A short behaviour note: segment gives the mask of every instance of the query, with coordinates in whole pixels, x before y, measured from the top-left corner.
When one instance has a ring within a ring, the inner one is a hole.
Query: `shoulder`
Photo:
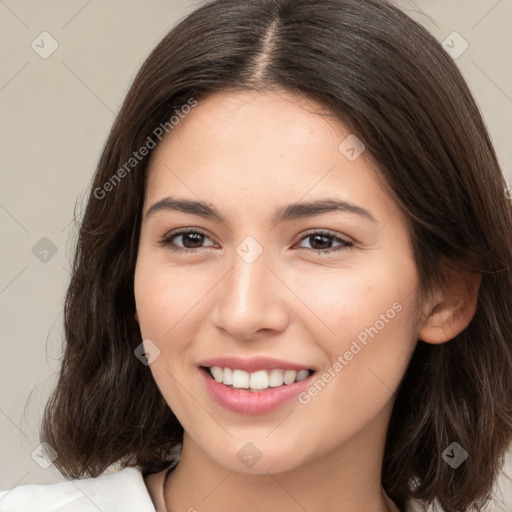
[[[29,510],[33,512],[99,512],[112,512],[122,510],[133,510],[135,505],[138,512],[156,512],[139,467],[124,468],[116,473],[107,474],[94,478],[70,480],[61,483],[42,485],[24,485],[5,491],[0,491],[0,511],[5,512],[25,512]]]

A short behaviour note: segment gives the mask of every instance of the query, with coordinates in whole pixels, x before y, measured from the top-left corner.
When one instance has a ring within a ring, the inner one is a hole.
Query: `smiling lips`
[[[266,357],[254,357],[246,359],[235,357],[225,357],[206,360],[200,363],[200,368],[206,386],[213,399],[224,408],[232,412],[251,415],[271,412],[296,396],[308,385],[315,370],[307,368],[303,365]]]

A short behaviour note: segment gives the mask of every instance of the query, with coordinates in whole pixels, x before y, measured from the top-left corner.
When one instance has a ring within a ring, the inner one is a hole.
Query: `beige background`
[[[197,3],[183,0],[88,0],[44,1],[0,0],[0,33],[1,43],[0,97],[2,169],[0,175],[0,229],[1,243],[0,290],[1,331],[3,355],[0,361],[0,489],[31,483],[52,483],[63,479],[53,466],[43,469],[30,456],[38,444],[39,414],[52,386],[61,350],[61,311],[76,232],[72,222],[75,200],[84,198],[104,141],[129,84],[145,56],[176,21],[192,11]],[[508,182],[512,185],[512,69],[512,0],[400,0],[399,4],[441,42],[456,30],[468,44],[467,50],[455,59],[467,79],[487,123]],[[52,48],[49,36],[37,36],[47,31],[58,44],[57,50],[44,60],[31,46],[46,37],[41,53]],[[502,479],[500,486],[507,494],[507,507],[493,506],[490,510],[512,510],[512,482]],[[455,39],[455,50],[462,50],[462,40]],[[512,473],[512,465],[509,461],[508,472]]]

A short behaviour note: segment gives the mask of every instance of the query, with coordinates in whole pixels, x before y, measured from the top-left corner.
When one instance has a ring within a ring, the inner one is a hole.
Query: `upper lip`
[[[226,356],[211,358],[201,361],[198,365],[208,367],[217,366],[223,368],[240,369],[249,372],[254,372],[260,370],[270,370],[275,369],[294,370],[299,371],[304,369],[308,370],[312,369],[310,367],[302,364],[264,356],[255,356],[246,358],[242,358],[235,356]]]

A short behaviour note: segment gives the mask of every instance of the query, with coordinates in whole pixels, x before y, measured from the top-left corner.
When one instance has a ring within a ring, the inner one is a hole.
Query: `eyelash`
[[[332,253],[351,248],[354,244],[350,241],[340,237],[329,231],[325,230],[319,230],[306,233],[299,241],[299,243],[306,239],[315,235],[319,235],[330,238],[334,241],[342,244],[336,248],[330,248],[325,250],[317,249],[310,249],[303,247],[299,249],[305,249],[309,251],[312,251],[317,254],[324,256]],[[163,247],[167,247],[172,251],[176,253],[188,253],[197,252],[201,249],[205,249],[207,247],[192,248],[194,249],[187,248],[183,248],[171,245],[173,239],[181,235],[190,233],[199,234],[207,238],[210,238],[200,230],[187,228],[168,234],[157,243]]]

